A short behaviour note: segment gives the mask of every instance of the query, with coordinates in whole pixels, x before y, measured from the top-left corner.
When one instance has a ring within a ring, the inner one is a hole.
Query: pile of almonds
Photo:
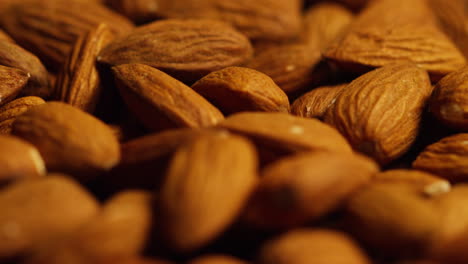
[[[0,263],[13,264],[461,264],[468,264],[468,0],[45,0],[1,0],[0,9]]]

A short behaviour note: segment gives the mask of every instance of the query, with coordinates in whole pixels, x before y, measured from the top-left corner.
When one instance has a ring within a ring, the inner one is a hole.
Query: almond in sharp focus
[[[380,163],[385,164],[399,157],[407,151],[415,140],[420,128],[421,117],[427,100],[432,92],[432,87],[426,71],[411,64],[393,64],[372,71],[356,79],[345,88],[336,99],[335,103],[328,109],[325,115],[325,121],[338,129],[348,140],[354,149],[372,157]]]
[[[329,107],[333,105],[335,101],[338,96],[344,89],[348,84],[339,84],[341,85],[324,86],[316,88],[311,91],[304,94],[300,97],[294,101],[294,102],[291,106],[291,112],[295,115],[301,117],[322,119],[325,113]]]
[[[186,252],[198,249],[217,238],[237,217],[247,201],[257,182],[257,158],[254,146],[246,139],[223,132],[200,136],[189,144],[182,147],[176,152],[170,164],[166,178],[161,189],[160,199],[161,221],[161,229],[170,247],[178,251]]]
[[[0,134],[7,134],[11,133],[12,125],[15,119],[22,114],[32,107],[43,104],[46,102],[39,97],[31,96],[23,97],[14,100],[6,104],[0,108]]]
[[[337,209],[352,192],[369,182],[373,175],[378,172],[378,167],[372,160],[360,155],[316,151],[288,157],[271,164],[262,170],[261,180],[246,209],[246,221],[260,228],[286,228],[300,225],[320,218]]]
[[[189,83],[194,82],[209,73],[223,68],[243,64],[252,57],[252,48],[248,39],[229,25],[219,21],[202,19],[198,20],[183,20],[171,19],[154,22],[138,28],[128,35],[117,39],[101,51],[98,60],[103,63],[113,65],[136,63],[145,64],[157,68],[182,81]]]
[[[211,126],[224,119],[223,114],[216,108],[189,87],[177,80],[159,70],[143,64],[126,64],[113,67],[114,76],[122,96],[129,108],[148,128],[155,130],[180,127],[196,127]]]
[[[68,178],[63,176],[49,176],[41,178],[24,181],[18,181],[8,186],[0,191],[0,205],[2,209],[2,214],[0,214],[0,235],[2,238],[0,241],[0,259],[4,259],[10,257],[16,257],[30,252],[33,247],[43,244],[52,237],[63,235],[75,229],[93,217],[98,212],[98,205],[96,200],[84,189],[79,184]]]
[[[255,70],[241,67],[229,67],[209,74],[195,83],[192,87],[195,91],[203,96],[211,102],[226,114],[231,114],[236,112],[249,111],[282,112],[289,112],[290,109],[288,97],[274,82],[269,76]]]
[[[468,134],[457,134],[445,138],[429,146],[422,152],[419,155],[413,163],[413,168],[429,172],[454,182],[459,182],[468,179],[468,168],[467,164],[468,158]]]
[[[345,69],[353,71],[361,72],[369,67],[378,67],[393,63],[412,62],[427,70],[430,74],[432,79],[436,80],[446,74],[456,70],[466,63],[465,58],[445,34],[439,29],[433,14],[425,0],[414,0],[410,1],[402,0],[376,0],[363,11],[352,25],[348,33],[330,46],[325,53],[325,57],[329,58]]]
[[[88,180],[97,174],[110,169],[117,164],[120,158],[119,144],[112,131],[108,126],[92,116],[78,109],[66,104],[58,102],[51,102],[32,108],[17,118],[13,124],[12,134],[28,141],[37,147],[45,161],[47,169],[51,171],[65,172],[77,177],[81,180]]]
[[[290,231],[276,238],[266,242],[261,248],[259,258],[259,263],[264,264],[288,264],[292,263],[299,264],[308,264],[312,263],[323,264],[329,263],[344,264],[370,264],[371,260],[367,257],[365,253],[355,241],[345,233],[324,229],[310,229],[304,228]]]
[[[435,87],[434,92],[429,103],[430,111],[441,121],[449,126],[466,131],[468,130],[468,105],[467,101],[468,97],[468,67],[465,67],[457,71],[449,74],[439,81]]]
[[[30,74],[22,70],[10,67],[0,66],[0,106],[5,104],[13,100],[21,91],[26,85],[30,77]]]
[[[133,26],[127,19],[99,4],[90,2],[61,0],[50,0],[46,1],[39,0],[23,1],[12,3],[5,11],[0,19],[0,23],[3,27],[18,43],[34,53],[48,66],[57,71],[63,64],[76,40],[83,34],[90,30],[94,29],[99,23],[105,23],[118,35],[125,34],[131,30]]]
[[[75,43],[67,60],[58,77],[56,85],[55,95],[56,99],[72,105],[85,111],[91,113],[93,112],[101,93],[101,83],[99,73],[96,67],[96,58],[101,49],[106,45],[113,40],[114,36],[109,26],[105,24],[99,24],[95,29],[81,36]]]

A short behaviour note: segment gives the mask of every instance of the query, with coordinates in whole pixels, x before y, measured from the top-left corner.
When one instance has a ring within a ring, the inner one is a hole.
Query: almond
[[[344,89],[348,84],[339,84],[341,85],[324,86],[316,88],[311,91],[304,94],[302,96],[295,100],[291,107],[291,112],[295,115],[301,117],[322,119],[328,108],[333,105],[336,100],[338,96]]]
[[[158,130],[177,127],[196,127],[211,126],[225,118],[221,112],[189,87],[161,71],[146,65],[140,64],[125,64],[113,67],[115,79],[124,100],[137,117],[149,128],[153,130]]]
[[[335,102],[327,111],[325,115],[325,121],[338,129],[348,140],[354,149],[372,157],[382,164],[386,164],[399,157],[407,151],[415,140],[420,127],[421,118],[426,102],[432,91],[432,87],[426,71],[411,64],[392,64],[375,70],[363,75],[352,82],[340,93]]]
[[[344,233],[336,231],[324,229],[308,229],[304,228],[290,231],[264,244],[260,250],[259,263],[264,264],[287,264],[291,263],[300,264],[308,264],[312,263],[323,264],[328,263],[366,264],[370,264],[371,261],[355,241],[350,237]]]
[[[288,157],[266,166],[262,171],[261,180],[247,208],[246,218],[249,223],[261,228],[284,228],[296,226],[319,219],[338,208],[350,194],[370,181],[373,175],[378,172],[378,166],[371,160],[363,156],[352,154],[346,154],[317,151]]]
[[[424,151],[420,153],[416,160],[413,163],[413,168],[429,172],[440,176],[453,182],[459,182],[468,179],[468,168],[467,164],[468,156],[468,134],[457,134],[442,139],[440,141],[428,146]]]
[[[95,199],[77,183],[67,177],[54,175],[42,178],[15,182],[0,191],[0,205],[3,209],[0,215],[0,235],[2,238],[0,241],[0,259],[7,257],[14,257],[28,252],[35,246],[46,242],[52,237],[59,236],[73,230],[93,217],[96,213],[98,209],[98,205]]]
[[[46,103],[44,100],[38,97],[32,96],[22,97],[14,100],[6,104],[0,108],[0,133],[5,134],[11,134],[12,125],[15,119],[22,114],[32,107]]]
[[[31,143],[36,146],[44,159],[48,170],[69,173],[77,177],[81,180],[88,180],[97,174],[110,169],[118,163],[120,157],[119,148],[119,144],[112,131],[109,127],[97,119],[76,108],[66,104],[57,102],[51,102],[32,108],[17,118],[13,124],[12,134],[13,134]]]
[[[439,81],[435,87],[434,92],[429,103],[430,110],[440,121],[449,126],[466,131],[468,130],[468,105],[466,101],[468,98],[468,67],[465,67],[449,74]]]
[[[225,255],[206,255],[199,257],[187,263],[190,264],[245,264],[249,263],[231,256]]]
[[[95,107],[101,93],[100,77],[96,65],[96,58],[101,49],[113,40],[114,36],[110,27],[105,24],[100,24],[96,28],[78,38],[74,45],[68,58],[58,77],[56,85],[55,95],[57,99],[90,113],[94,112]]]
[[[9,67],[1,66],[0,64],[0,106],[5,104],[13,100],[21,91],[25,86],[30,78],[30,74],[19,69]]]
[[[369,68],[378,67],[393,63],[412,62],[425,69],[430,73],[432,79],[436,80],[448,73],[457,70],[465,64],[466,60],[456,47],[438,27],[434,16],[425,0],[414,0],[410,1],[404,0],[383,0],[375,1],[363,11],[352,25],[348,33],[330,46],[325,53],[325,56],[347,70],[361,72]]]
[[[210,72],[230,66],[241,65],[252,57],[252,48],[248,39],[230,26],[219,21],[202,19],[198,20],[184,20],[170,19],[154,22],[138,28],[128,35],[117,39],[102,50],[98,58],[101,63],[112,65],[117,65],[135,63],[145,64],[159,69],[184,82],[192,83]]]
[[[248,111],[283,112],[289,112],[290,109],[288,97],[275,83],[271,78],[264,74],[251,69],[240,67],[229,67],[209,74],[191,86],[195,91],[203,96],[225,113],[230,114],[237,112]]]
[[[111,258],[111,259],[101,261],[97,264],[170,264],[173,262],[164,261],[164,260],[145,258],[140,258],[136,257],[134,258],[129,258],[121,259],[123,258],[115,259]]]
[[[205,135],[180,148],[171,160],[166,179],[161,189],[160,199],[161,221],[161,229],[170,247],[181,252],[193,251],[206,245],[221,234],[234,221],[241,211],[257,182],[257,159],[254,146],[246,140],[238,136],[230,135],[225,132],[215,134]]]

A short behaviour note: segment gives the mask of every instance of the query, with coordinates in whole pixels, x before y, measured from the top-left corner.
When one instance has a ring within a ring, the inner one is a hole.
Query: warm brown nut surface
[[[32,178],[44,175],[46,171],[44,162],[38,151],[33,145],[12,136],[1,135],[0,138],[0,160],[0,184],[6,182],[23,178]]]
[[[44,104],[45,102],[44,100],[38,97],[32,96],[28,96],[26,97],[22,97],[14,100],[9,103],[5,104],[4,106],[0,107],[0,133],[5,134],[10,134],[14,120],[29,109],[34,106]]]
[[[50,96],[52,92],[52,89],[49,84],[47,71],[38,58],[33,54],[29,52],[12,42],[0,41],[0,65],[11,67],[23,70],[25,72],[30,74],[30,77],[26,86],[22,89],[21,94],[23,95],[44,97],[45,98]]]
[[[161,230],[164,234],[170,246],[177,251],[190,251],[200,248],[213,240],[233,222],[241,211],[257,182],[257,162],[256,151],[252,144],[245,139],[225,132],[220,132],[203,136],[180,148],[175,154],[170,164],[166,178],[162,186],[160,195],[161,225]]]
[[[225,255],[204,255],[188,262],[188,264],[248,264],[248,262],[239,259],[231,256]]]
[[[395,183],[381,182],[376,182],[356,193],[349,201],[346,209],[347,213],[345,219],[349,231],[353,233],[370,248],[381,254],[394,257],[415,256],[423,254],[426,249],[430,244],[434,234],[439,225],[439,216],[438,212],[427,196],[415,192],[414,187],[410,184],[400,182]]]
[[[312,263],[321,264],[333,263],[340,264],[367,264],[371,263],[363,251],[353,239],[344,233],[323,229],[307,229],[303,228],[290,231],[281,236],[266,243],[260,251],[259,263],[264,264],[287,264],[291,263],[300,264],[308,264]]]
[[[174,19],[154,22],[138,28],[128,35],[116,40],[102,50],[98,58],[99,61],[106,64],[115,65],[134,63],[146,64],[159,69],[185,82],[193,82],[211,72],[225,67],[243,64],[252,56],[252,46],[247,38],[227,24],[214,20],[180,20]]]
[[[345,88],[349,84],[340,84],[342,85],[324,86],[316,88],[311,91],[304,94],[300,97],[294,101],[294,102],[291,106],[291,110],[292,114],[302,117],[313,118],[317,118],[322,119],[325,113],[329,107],[333,105],[336,99],[339,95]]]
[[[342,38],[333,44],[325,53],[326,57],[335,61],[341,66],[352,71],[357,71],[364,66],[377,67],[389,64],[410,61],[429,71],[432,78],[436,79],[463,66],[467,62],[462,54],[443,32],[438,28],[433,14],[425,0],[383,0],[376,1],[363,11],[352,25],[350,31]]]
[[[246,216],[246,220],[250,223],[261,228],[283,228],[301,225],[309,221],[317,220],[336,209],[354,191],[370,181],[373,175],[378,172],[378,166],[371,160],[363,156],[352,154],[346,154],[327,152],[312,152],[288,157],[271,164],[264,168],[261,175],[261,180],[248,205]]]
[[[117,164],[120,158],[119,144],[112,131],[109,127],[97,119],[76,108],[66,104],[57,102],[51,102],[32,108],[22,115],[17,117],[13,125],[12,133],[36,146],[44,159],[48,170],[50,171],[65,172],[77,177],[81,180],[87,180],[97,173],[110,169]]]
[[[231,114],[236,112],[249,111],[282,112],[289,112],[290,109],[288,97],[275,83],[269,76],[255,70],[241,67],[229,67],[209,74],[191,86],[195,91],[203,96],[210,101],[222,111],[226,114]]]
[[[416,169],[427,171],[454,182],[459,182],[468,179],[468,168],[467,164],[468,158],[468,134],[457,134],[445,138],[427,147],[417,158],[413,163],[413,167]]]
[[[397,158],[406,152],[414,141],[419,131],[421,118],[426,101],[432,92],[432,88],[426,71],[411,64],[392,64],[375,70],[363,75],[352,82],[340,93],[335,102],[327,111],[325,115],[325,121],[338,129],[349,141],[353,148],[374,158],[381,164],[385,164]]]
[[[276,149],[280,151],[292,153],[296,152],[320,150],[327,150],[339,152],[350,152],[350,147],[346,140],[333,128],[315,119],[309,119],[297,117],[288,114],[280,113],[271,113],[247,112],[232,115],[218,125],[219,127],[227,129],[231,131],[251,138],[257,144],[269,148]]]
[[[101,49],[106,45],[113,40],[114,36],[109,26],[105,24],[99,24],[96,28],[80,37],[75,43],[67,60],[58,77],[55,92],[55,99],[59,100],[91,113],[93,112],[101,93],[101,80],[96,65],[96,58]]]
[[[468,66],[461,69],[446,76],[438,82],[434,89],[434,92],[429,103],[430,110],[439,120],[448,125],[455,128],[466,131],[468,130]]]
[[[0,105],[3,105],[14,99],[21,91],[26,85],[31,75],[28,73],[22,70],[10,67],[0,66]]]
[[[152,198],[149,192],[137,191],[127,191],[118,194],[105,203],[101,211],[94,217],[72,232],[57,238],[49,244],[39,245],[25,263],[36,264],[90,263],[98,263],[110,258],[123,259],[127,257],[135,256],[144,250],[152,222]]]
[[[126,64],[113,67],[115,79],[124,100],[130,108],[149,129],[158,130],[177,127],[197,127],[210,126],[216,124],[224,118],[221,112],[189,87],[163,72],[149,66],[142,64]]]
[[[167,261],[163,260],[148,258],[140,258],[137,257],[133,258],[123,258],[125,259],[120,258],[114,259],[112,258],[98,262],[97,264],[172,264],[172,262]]]
[[[107,23],[115,34],[124,34],[130,31],[134,26],[125,18],[96,3],[79,1],[57,0],[49,0],[47,1],[35,0],[30,1],[17,1],[8,7],[0,19],[0,23],[4,28],[19,44],[32,51],[46,64],[55,70],[60,69],[62,64],[66,59],[74,43],[80,35],[94,28],[100,23]]]
[[[92,218],[96,213],[98,209],[98,204],[90,194],[77,183],[66,177],[62,176],[48,176],[38,179],[20,181],[8,186],[0,191],[0,204],[2,211],[0,218],[0,258],[12,257],[25,253],[30,250],[33,246],[45,243],[51,238],[71,231]]]

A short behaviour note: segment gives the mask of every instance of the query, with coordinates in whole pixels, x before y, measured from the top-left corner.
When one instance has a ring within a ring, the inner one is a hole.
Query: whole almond
[[[444,138],[429,146],[422,152],[419,155],[413,163],[413,168],[429,172],[454,182],[459,182],[468,179],[468,168],[467,164],[468,156],[468,134],[458,134]]]
[[[60,102],[51,102],[32,108],[17,118],[13,124],[12,134],[13,134],[31,143],[36,146],[44,159],[48,170],[69,173],[77,177],[81,180],[88,180],[98,173],[111,169],[120,160],[119,144],[112,131],[108,126],[92,116],[85,113],[78,109]]]
[[[2,238],[0,241],[0,260],[9,257],[15,257],[28,252],[35,246],[40,245],[48,241],[51,237],[60,236],[73,230],[92,218],[98,212],[98,205],[95,199],[84,189],[77,183],[67,177],[61,176],[48,176],[42,178],[15,182],[0,191],[0,205],[3,209],[0,215],[0,235]]]
[[[110,27],[105,24],[99,24],[95,29],[79,37],[75,43],[65,64],[58,76],[56,84],[55,95],[56,99],[74,106],[90,113],[94,112],[94,110],[101,93],[101,83],[100,78],[96,64],[96,58],[101,49],[113,40],[114,36]]]
[[[344,233],[336,231],[324,229],[308,229],[304,228],[290,231],[272,240],[265,243],[260,250],[259,263],[264,264],[287,264],[291,263],[300,264],[308,264],[312,263],[321,264],[331,263],[342,264],[370,264],[371,260],[367,257],[365,253],[353,239]]]
[[[26,85],[31,75],[28,73],[22,70],[14,68],[2,66],[0,64],[0,106],[5,104],[11,101],[16,98],[16,97]]]
[[[46,173],[44,161],[36,148],[30,144],[17,138],[11,136],[1,135],[0,138],[0,149],[4,150],[0,152],[0,166],[2,169],[0,172],[0,184],[13,180],[25,178],[32,178],[42,176]]]
[[[373,175],[378,172],[378,167],[372,160],[360,155],[316,151],[288,157],[268,165],[262,171],[261,180],[248,205],[246,216],[246,220],[257,227],[264,228],[289,228],[319,219],[338,208],[350,194],[370,181]]]
[[[468,131],[468,105],[466,101],[468,98],[468,67],[465,67],[449,74],[439,81],[435,87],[429,104],[430,110],[434,116],[447,125],[461,130]]]
[[[195,83],[192,87],[195,91],[203,96],[225,113],[230,114],[237,112],[248,111],[283,112],[289,112],[290,109],[288,97],[275,83],[270,77],[255,70],[241,67],[229,67],[218,71],[212,72]]]
[[[243,64],[252,57],[252,48],[248,39],[229,25],[219,21],[202,19],[196,20],[184,20],[170,19],[154,22],[138,28],[128,35],[117,39],[102,50],[98,58],[101,63],[116,65],[135,63],[145,64],[157,68],[182,81],[190,83],[195,81],[209,73],[223,68]]]
[[[385,164],[399,157],[408,150],[416,138],[420,127],[421,118],[426,102],[432,91],[432,87],[426,71],[411,64],[392,64],[375,70],[363,75],[352,82],[340,93],[335,102],[327,111],[325,115],[325,121],[338,129],[348,140],[354,149],[372,157],[380,163]]]
[[[97,3],[79,1],[57,0],[50,0],[46,1],[38,0],[33,0],[29,1],[22,1],[13,3],[4,11],[4,15],[0,19],[0,23],[3,27],[18,43],[34,53],[48,66],[55,70],[60,69],[75,42],[80,36],[88,31],[93,29],[100,23],[105,23],[109,25],[113,32],[119,35],[128,33],[133,27],[132,23],[125,18]],[[80,10],[83,12],[76,12]]]
[[[160,193],[161,229],[170,247],[180,252],[187,252],[195,250],[207,244],[220,235],[237,217],[247,201],[257,182],[257,160],[255,148],[250,142],[243,138],[229,134],[225,132],[221,132],[203,136],[180,148],[174,155]]]
[[[214,255],[205,255],[197,258],[187,263],[190,264],[248,264],[248,262],[241,260],[231,256],[225,255],[216,255],[212,254]]]
[[[22,97],[14,100],[0,107],[0,134],[11,134],[12,125],[16,118],[25,112],[32,107],[43,104],[46,102],[39,97],[31,96],[26,97]]]
[[[357,72],[363,72],[369,68],[378,67],[393,63],[412,62],[427,70],[430,74],[432,79],[436,80],[446,74],[456,70],[464,65],[466,61],[462,54],[444,33],[439,29],[433,14],[425,0],[414,0],[410,1],[402,0],[376,0],[363,11],[352,25],[348,33],[330,46],[325,53],[325,57],[329,58],[344,69]]]
[[[110,258],[122,259],[134,256],[142,252],[145,247],[152,221],[152,198],[150,194],[142,191],[127,191],[118,194],[105,203],[101,211],[86,223],[70,233],[37,247],[33,253],[24,263],[39,264],[88,263],[98,263]]]
[[[316,88],[311,91],[304,94],[302,96],[295,100],[291,107],[291,112],[295,115],[301,117],[322,119],[328,108],[333,105],[339,95],[345,88],[349,84],[339,84],[341,85],[325,86]]]
[[[132,112],[149,128],[153,130],[158,130],[179,127],[196,127],[211,126],[224,119],[223,114],[216,108],[189,87],[177,80],[159,70],[143,64],[126,64],[113,67],[113,72],[119,89],[124,100]]]

